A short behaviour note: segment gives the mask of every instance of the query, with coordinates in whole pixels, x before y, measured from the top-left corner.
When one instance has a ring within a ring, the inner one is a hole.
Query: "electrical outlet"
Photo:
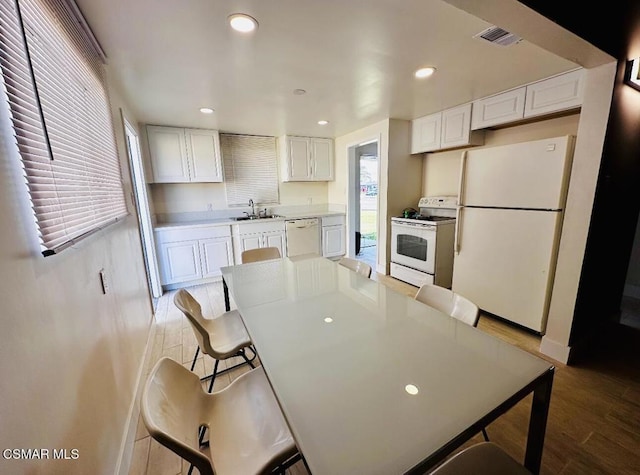
[[[109,290],[109,288],[106,273],[104,269],[101,269],[99,273],[102,289],[103,294],[107,294]]]

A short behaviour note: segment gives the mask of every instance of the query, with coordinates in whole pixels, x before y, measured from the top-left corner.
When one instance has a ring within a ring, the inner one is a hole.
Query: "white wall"
[[[0,228],[1,331],[0,358],[1,389],[0,422],[0,448],[77,448],[81,457],[76,461],[46,460],[16,461],[0,459],[0,473],[18,473],[113,474],[116,467],[152,317],[136,217],[132,214],[122,223],[113,225],[55,256],[44,258],[40,253],[15,146],[6,110],[2,106],[0,113],[0,213],[3,222]],[[118,147],[127,191],[131,189],[119,110],[121,99],[112,94]],[[99,276],[100,268],[106,271],[110,287],[108,295],[102,294]]]
[[[383,256],[386,264],[385,273],[389,274],[389,264],[391,257],[391,217],[401,215],[402,210],[408,207],[416,207],[421,196],[423,161],[419,156],[410,154],[411,132],[411,121],[392,119],[389,122],[389,158],[388,169],[387,214],[384,220],[387,238]]]
[[[386,119],[367,127],[336,138],[334,143],[335,167],[335,180],[328,183],[328,202],[345,205],[347,212],[346,220],[347,224],[347,249],[351,249],[355,236],[355,218],[348,204],[349,190],[350,186],[349,179],[349,149],[362,143],[374,140],[378,140],[379,168],[378,203],[378,254],[381,248],[386,249],[386,228],[380,229],[380,223],[384,222],[387,211],[386,197],[388,182],[387,177],[388,157],[389,121]],[[378,262],[382,262],[379,253]]]
[[[162,214],[190,212],[201,212],[209,210],[209,204],[214,210],[221,209],[228,209],[227,205],[224,184],[208,183],[188,183],[186,184],[150,184],[151,196],[155,213]],[[279,182],[280,205],[307,205],[311,199],[311,204],[327,204],[327,182],[308,183],[298,182]]]
[[[616,61],[602,66],[588,70],[583,103],[571,174],[559,251],[546,332],[539,349],[544,353],[564,363],[569,360],[571,350],[569,343],[579,283],[592,211],[607,125],[616,70]]]
[[[410,121],[395,119],[387,119],[370,126],[353,132],[335,139],[336,175],[335,181],[329,183],[328,198],[330,203],[343,204],[347,207],[347,249],[355,236],[354,220],[351,209],[347,206],[350,186],[349,177],[349,149],[363,143],[374,139],[378,140],[379,169],[378,216],[378,261],[377,272],[388,274],[390,254],[390,217],[399,214],[401,210],[419,200],[422,174],[422,161],[419,156],[410,156]]]

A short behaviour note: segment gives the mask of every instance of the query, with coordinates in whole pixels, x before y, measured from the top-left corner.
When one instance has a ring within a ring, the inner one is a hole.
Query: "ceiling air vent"
[[[496,26],[492,26],[482,31],[474,36],[474,38],[480,38],[498,46],[509,46],[517,43],[521,41],[521,38],[501,28]]]

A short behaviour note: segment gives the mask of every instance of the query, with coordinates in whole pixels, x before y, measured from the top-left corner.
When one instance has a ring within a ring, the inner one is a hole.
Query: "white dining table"
[[[303,256],[225,267],[222,271],[227,309],[231,297],[237,306],[297,445],[313,475],[425,473],[526,396],[533,392],[524,465],[534,473],[539,473],[554,371],[553,365],[506,342],[485,333],[325,258]]]

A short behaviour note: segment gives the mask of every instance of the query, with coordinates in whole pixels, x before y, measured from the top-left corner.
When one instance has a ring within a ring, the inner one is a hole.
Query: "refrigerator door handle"
[[[460,242],[461,222],[460,218],[462,213],[462,208],[464,205],[464,185],[465,187],[466,170],[467,152],[466,150],[462,152],[461,161],[461,166],[459,184],[459,188],[458,205],[456,208],[456,221],[454,239],[454,249],[456,254],[459,254],[460,250]]]
[[[456,220],[454,238],[454,249],[456,255],[460,253],[460,240],[459,235],[461,231],[461,223],[460,219],[462,212],[462,207],[459,205],[456,209]]]
[[[461,161],[460,175],[459,182],[459,187],[458,206],[464,206],[464,190],[466,179],[466,170],[467,152],[466,150],[462,152]]]

